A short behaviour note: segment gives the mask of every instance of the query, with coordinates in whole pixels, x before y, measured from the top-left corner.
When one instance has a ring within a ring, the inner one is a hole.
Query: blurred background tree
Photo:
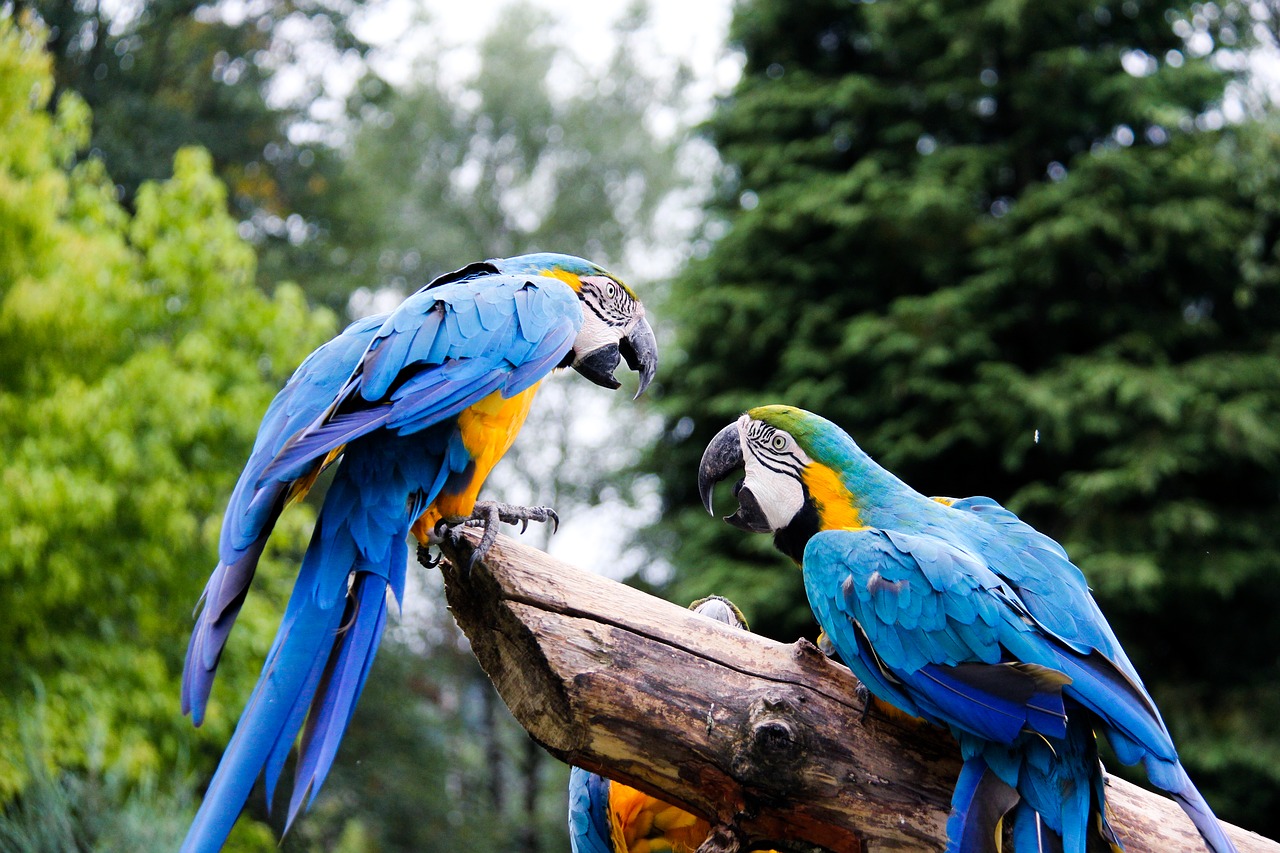
[[[268,0],[196,2],[189,0],[138,0],[119,4],[97,0],[11,0],[14,14],[31,13],[45,25],[46,47],[54,62],[54,107],[64,92],[75,92],[90,106],[93,118],[89,144],[80,155],[101,159],[116,186],[117,198],[130,211],[141,183],[169,176],[174,155],[182,146],[199,145],[210,151],[216,173],[229,187],[230,208],[244,235],[260,250],[259,283],[268,286],[285,278],[298,279],[327,264],[332,198],[328,190],[341,166],[334,118],[341,116],[347,92],[339,80],[367,71],[368,44],[355,34],[354,25],[369,8],[365,0]]]
[[[253,285],[254,253],[237,235],[223,185],[213,176],[208,155],[198,149],[180,149],[171,180],[142,184],[132,214],[117,204],[114,187],[97,159],[72,166],[76,151],[87,142],[90,114],[80,97],[66,92],[53,114],[43,111],[53,91],[49,57],[41,52],[43,32],[0,18],[0,309],[0,441],[6,449],[0,494],[0,610],[0,648],[0,798],[23,810],[19,792],[129,793],[141,780],[174,779],[194,751],[230,736],[225,709],[199,739],[176,713],[173,698],[182,664],[182,626],[203,585],[203,568],[215,559],[218,519],[263,407],[302,354],[334,331],[332,315],[308,309],[298,289],[284,286],[269,298]],[[228,685],[240,696],[251,686],[249,658],[264,654],[270,639],[269,607],[250,616]],[[297,549],[308,515],[302,511],[283,528],[278,549]],[[121,780],[122,785],[73,784],[60,777],[63,772]],[[280,565],[271,557],[264,568],[268,600]],[[54,823],[59,818],[26,802],[25,814]],[[101,840],[86,828],[85,850]],[[102,813],[120,805],[102,801]]]
[[[586,66],[570,52],[556,50],[555,20],[531,3],[512,3],[479,42],[477,70],[458,80],[454,56],[432,42],[429,20],[421,37],[426,43],[404,86],[389,89],[379,77],[364,78],[352,103],[359,119],[343,175],[341,238],[335,238],[341,262],[316,290],[331,301],[346,297],[356,281],[370,294],[382,289],[397,299],[423,279],[457,266],[457,258],[491,257],[570,246],[580,256],[620,264],[629,252],[642,253],[653,242],[655,210],[683,180],[674,167],[679,138],[652,130],[654,113],[679,111],[688,74],[680,64],[662,74],[638,66],[636,57],[647,53],[646,12],[640,4],[617,22],[609,60],[600,68]]]
[[[734,93],[720,103],[707,131],[726,162],[707,233],[716,242],[677,279],[668,308],[684,361],[666,368],[666,436],[651,458],[663,481],[664,517],[650,539],[679,568],[676,601],[709,589],[732,591],[758,630],[784,640],[815,633],[798,574],[785,571],[767,539],[706,522],[691,473],[713,433],[750,405],[788,401],[840,422],[876,459],[928,495],[991,495],[1064,544],[1081,566],[1163,711],[1190,771],[1222,817],[1275,837],[1280,830],[1280,591],[1280,284],[1276,126],[1240,77],[1259,8],[1237,3],[1069,2],[1045,4],[748,0],[737,8],[731,38],[745,54],[746,69]]]

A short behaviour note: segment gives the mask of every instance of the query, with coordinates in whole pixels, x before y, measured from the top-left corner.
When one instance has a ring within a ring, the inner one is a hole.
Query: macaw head
[[[740,506],[725,521],[749,532],[773,533],[778,548],[799,562],[805,544],[818,530],[860,527],[857,504],[842,474],[844,462],[860,453],[847,434],[833,423],[804,410],[788,406],[772,405],[753,408],[720,431],[706,447],[699,468],[699,492],[706,509],[713,513],[713,486],[740,469],[744,474],[733,490]]]
[[[604,387],[615,389],[621,385],[613,374],[621,359],[640,376],[636,398],[647,388],[656,373],[658,358],[656,337],[645,316],[645,308],[633,291],[615,276],[593,263],[574,256],[551,253],[537,253],[488,261],[502,274],[531,274],[557,278],[569,285],[578,295],[583,307],[583,322],[568,358],[568,365],[593,382]]]

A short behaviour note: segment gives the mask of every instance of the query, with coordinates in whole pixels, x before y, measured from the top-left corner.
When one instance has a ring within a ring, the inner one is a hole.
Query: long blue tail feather
[[[342,610],[335,608],[329,613],[311,604],[304,618],[284,627],[221,761],[182,847],[183,853],[212,853],[219,850],[236,821],[251,790],[269,758],[278,753],[283,742],[285,755],[301,723],[301,715],[295,712],[299,696],[314,688],[323,670],[323,658],[316,659],[331,643]],[[267,772],[268,791],[273,791],[280,767],[275,767]]]
[[[1170,793],[1190,818],[1205,841],[1214,853],[1235,853],[1237,846],[1226,836],[1225,831],[1210,807],[1191,780],[1181,764],[1162,761],[1150,756],[1143,762],[1150,781],[1158,787]]]
[[[1063,844],[1061,838],[1046,825],[1040,815],[1025,802],[1018,805],[1013,812],[1014,817],[1012,835],[1014,853],[1063,853]]]
[[[335,708],[345,705],[332,747],[323,749],[307,767],[311,777],[323,781],[366,673],[385,618],[385,594],[361,596],[379,613],[343,630],[349,578],[354,569],[366,563],[348,521],[361,513],[352,503],[356,490],[347,483],[334,483],[320,516],[275,641],[267,657],[263,671],[211,783],[182,848],[183,852],[217,851],[225,841],[259,775],[265,776],[268,805],[273,800],[276,785],[308,711],[324,713],[312,704],[328,672],[333,672],[322,695],[344,697]],[[353,657],[361,659],[355,685],[346,683],[350,667],[343,667],[345,648],[361,646]],[[392,554],[405,558],[403,541],[396,547],[377,548],[383,558],[377,568],[383,574]],[[374,587],[385,592],[387,578],[375,576]],[[362,639],[353,645],[350,639],[356,624]],[[301,787],[319,789],[309,778]],[[316,730],[323,735],[333,721]],[[291,805],[291,816],[297,812],[296,803]]]
[[[222,651],[248,591],[249,584],[266,541],[265,533],[261,539],[243,553],[239,560],[231,564],[219,563],[207,584],[202,600],[203,607],[189,641],[184,667],[181,694],[181,709],[183,714],[191,714],[195,726],[201,725]],[[238,586],[238,593],[229,592]]]
[[[951,812],[947,823],[948,853],[998,853],[1000,847],[998,841],[1003,816],[1019,802],[1019,795],[1014,789],[996,776],[980,756],[966,759],[956,783],[951,804]]]
[[[383,576],[361,572],[355,582],[338,652],[330,660],[302,734],[294,789],[291,799],[286,831],[303,808],[309,808],[327,776],[373,663],[386,622],[386,595],[389,584]],[[404,563],[407,558],[405,548],[392,548],[392,559]]]

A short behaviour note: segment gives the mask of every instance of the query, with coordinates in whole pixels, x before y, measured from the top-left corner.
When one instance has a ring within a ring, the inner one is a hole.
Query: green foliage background
[[[991,495],[1064,544],[1084,571],[1161,707],[1190,770],[1223,817],[1273,836],[1280,830],[1280,626],[1272,616],[1280,602],[1280,284],[1276,124],[1262,113],[1223,123],[1230,52],[1254,31],[1248,8],[1230,3],[1085,2],[1029,3],[910,0],[888,3],[752,0],[739,6],[731,35],[747,59],[741,83],[719,105],[707,131],[726,162],[711,228],[722,235],[677,281],[666,313],[676,318],[684,361],[666,369],[668,431],[652,461],[662,475],[666,512],[652,539],[679,569],[676,599],[715,589],[739,599],[756,629],[785,640],[815,633],[798,578],[766,541],[709,521],[699,505],[693,475],[706,440],[746,407],[782,401],[815,410],[843,425],[873,457],[927,495]]]
[[[54,116],[44,110],[53,85],[39,30],[0,19],[0,370],[0,444],[6,449],[0,492],[0,648],[0,797],[7,799],[23,788],[33,769],[23,752],[34,749],[49,769],[109,769],[135,781],[184,764],[230,735],[225,711],[198,736],[178,713],[175,699],[190,612],[213,562],[221,509],[267,401],[300,358],[335,329],[331,313],[308,309],[297,287],[281,287],[269,298],[253,284],[254,254],[239,237],[207,155],[196,148],[179,152],[171,180],[141,186],[134,215],[122,209],[99,161],[68,167],[87,138],[89,114],[77,96],[64,95]],[[251,686],[250,654],[264,654],[272,625],[255,607],[227,670],[239,694]],[[306,512],[286,522],[280,545],[297,546]],[[265,566],[268,591],[281,566],[273,557]]]

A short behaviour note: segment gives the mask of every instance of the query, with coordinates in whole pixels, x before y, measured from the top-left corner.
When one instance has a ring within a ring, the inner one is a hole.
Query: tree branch
[[[445,578],[447,602],[480,662],[517,719],[553,756],[641,789],[707,817],[719,832],[706,849],[733,850],[767,846],[800,850],[815,845],[832,851],[941,850],[945,845],[945,822],[960,761],[953,740],[941,730],[917,721],[888,717],[875,704],[868,714],[852,674],[803,639],[789,646],[729,627],[620,584],[577,569],[502,537],[468,576],[453,567],[466,565],[478,536],[470,530],[457,546],[446,546]],[[1204,850],[1192,824],[1173,801],[1112,777],[1107,784],[1114,824],[1129,853]],[[1226,829],[1243,853],[1280,853],[1280,844],[1230,825]]]

